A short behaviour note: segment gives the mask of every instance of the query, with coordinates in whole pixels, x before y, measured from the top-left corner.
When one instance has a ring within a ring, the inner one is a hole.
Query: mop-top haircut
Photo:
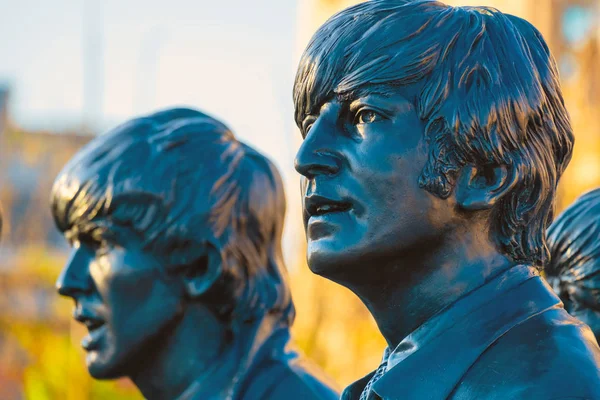
[[[291,324],[295,314],[282,257],[281,236],[285,211],[285,200],[281,178],[271,162],[253,149],[237,140],[231,131],[222,123],[198,111],[179,108],[164,111],[130,121],[95,139],[82,149],[65,167],[55,181],[51,197],[52,211],[57,227],[66,234],[86,232],[90,237],[106,235],[112,228],[127,227],[143,238],[145,249],[163,260],[167,271],[190,265],[205,268],[207,246],[216,249],[222,260],[222,275],[205,295],[209,304],[223,317],[228,319],[252,320],[268,313],[280,313],[283,320]]]
[[[549,256],[544,234],[552,219],[557,183],[571,157],[574,137],[561,92],[556,64],[541,34],[525,20],[485,7],[454,7],[435,1],[374,0],[348,8],[332,17],[316,32],[301,59],[294,87],[295,119],[299,127],[307,115],[315,115],[323,103],[333,98],[349,99],[372,92],[385,95],[409,86],[416,88],[413,101],[419,117],[425,124],[425,138],[428,144],[429,158],[419,180],[420,186],[441,198],[450,197],[460,168],[469,164],[481,167],[504,165],[516,174],[517,184],[491,209],[491,232],[500,250],[515,261],[543,265]]]

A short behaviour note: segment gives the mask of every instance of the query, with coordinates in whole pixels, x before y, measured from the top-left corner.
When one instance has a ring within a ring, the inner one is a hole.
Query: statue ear
[[[466,165],[461,170],[455,188],[455,193],[456,201],[459,207],[468,210],[482,210],[491,208],[506,194],[514,187],[517,182],[517,174],[514,168],[506,165],[492,165],[480,166]]]
[[[183,273],[184,286],[186,294],[191,298],[196,298],[207,292],[220,277],[222,273],[222,261],[221,254],[212,244],[206,244],[206,253],[195,261],[186,267]]]

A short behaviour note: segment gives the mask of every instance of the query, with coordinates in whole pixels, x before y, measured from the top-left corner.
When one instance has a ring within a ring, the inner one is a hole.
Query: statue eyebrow
[[[76,241],[81,241],[86,242],[95,240],[92,233],[94,229],[81,229],[77,226],[73,226],[68,230],[63,233],[65,238],[72,247]]]
[[[337,100],[341,103],[350,103],[354,101],[371,95],[375,95],[384,97],[388,98],[392,96],[393,92],[393,88],[388,85],[368,85],[366,86],[362,86],[350,91],[342,93],[336,93]]]
[[[75,224],[68,229],[63,234],[67,240],[71,242],[77,238],[86,237],[86,238],[95,239],[95,234],[99,232],[101,235],[114,234],[114,231],[110,229],[107,224],[105,224],[94,222],[87,221],[80,224]]]
[[[322,97],[321,101],[312,103],[310,109],[302,113],[300,123],[302,124],[308,118],[318,116],[323,105],[330,101],[335,100],[339,102],[344,108],[348,108],[352,102],[370,95],[378,95],[384,97],[391,97],[393,93],[393,86],[382,84],[370,85],[362,86],[353,90],[344,92],[343,93],[335,92],[331,95]]]

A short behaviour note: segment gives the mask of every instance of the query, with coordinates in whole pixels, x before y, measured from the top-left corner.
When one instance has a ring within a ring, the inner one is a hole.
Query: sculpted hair
[[[550,261],[545,270],[548,277],[560,277],[568,281],[575,281],[584,280],[596,275],[600,272],[600,188],[582,195],[573,204],[557,217],[548,230],[548,240],[551,256]]]
[[[168,273],[182,267],[205,268],[207,247],[214,247],[221,255],[223,273],[217,283],[204,295],[206,303],[213,306],[218,315],[226,319],[251,320],[267,313],[278,314],[291,325],[295,314],[282,257],[281,238],[285,209],[285,200],[281,178],[271,162],[253,149],[237,140],[231,131],[222,123],[197,111],[189,109],[171,109],[130,121],[95,139],[87,145],[67,164],[54,183],[51,198],[52,213],[59,229],[64,232],[76,230],[86,232],[92,237],[106,234],[114,227],[128,227],[143,238],[145,248],[164,261]]]
[[[560,89],[557,67],[541,34],[525,20],[485,7],[453,7],[434,1],[374,0],[348,8],[332,17],[316,32],[301,59],[294,87],[295,120],[299,127],[307,115],[315,114],[324,101],[333,97],[344,98],[366,91],[391,92],[402,86],[415,86],[417,95],[412,100],[420,118],[424,121],[429,158],[418,181],[421,187],[442,198],[450,197],[460,168],[468,164],[480,166],[506,165],[517,175],[517,185],[493,207],[491,215],[491,233],[500,250],[515,261],[543,265],[549,254],[544,234],[551,221],[558,180],[571,158],[574,137]]]

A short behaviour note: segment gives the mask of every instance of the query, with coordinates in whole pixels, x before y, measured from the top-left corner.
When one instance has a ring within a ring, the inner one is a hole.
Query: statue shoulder
[[[254,377],[253,387],[257,387],[256,383],[262,381],[261,395],[256,397],[255,390],[252,390],[244,396],[244,399],[252,400],[256,398],[265,398],[276,400],[298,400],[302,399],[311,400],[335,400],[339,399],[339,391],[337,386],[321,369],[311,362],[301,357],[295,356],[296,357],[281,359],[272,359],[267,363],[260,366],[261,373]]]
[[[465,375],[455,390],[452,399],[473,399],[477,398],[496,399],[567,399],[571,398],[584,399],[600,399],[600,349],[590,329],[584,324],[572,317],[562,307],[546,311],[531,318],[514,328],[502,337],[484,353]]]

